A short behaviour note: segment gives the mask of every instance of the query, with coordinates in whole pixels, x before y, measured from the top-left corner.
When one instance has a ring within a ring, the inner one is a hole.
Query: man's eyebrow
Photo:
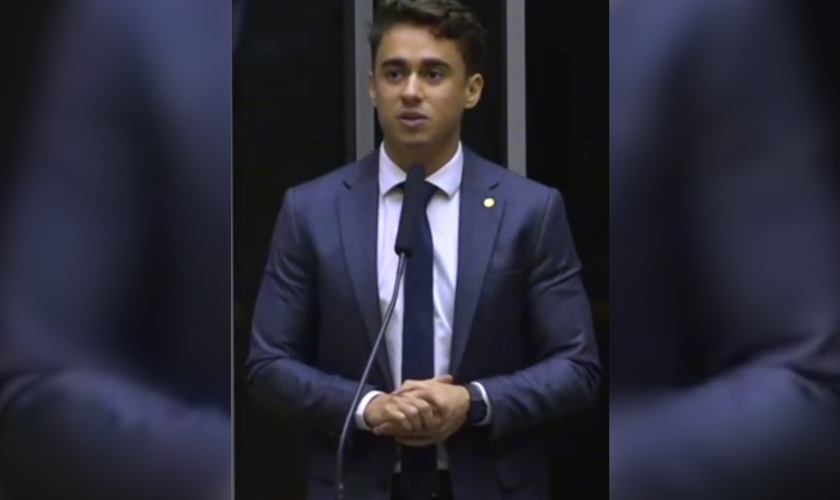
[[[450,64],[444,60],[439,58],[425,58],[421,60],[421,65],[425,67],[434,67],[451,68]],[[398,57],[384,59],[380,65],[381,67],[390,66],[404,67],[409,65],[406,59]]]

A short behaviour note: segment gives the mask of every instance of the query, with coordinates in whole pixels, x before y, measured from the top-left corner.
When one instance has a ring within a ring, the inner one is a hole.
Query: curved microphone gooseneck
[[[378,333],[364,369],[350,408],[346,416],[340,436],[337,452],[336,469],[336,500],[346,500],[346,489],[344,479],[344,458],[347,438],[378,350],[391,319],[396,305],[404,275],[407,261],[411,255],[414,244],[417,224],[425,214],[426,207],[421,193],[425,182],[425,169],[420,165],[413,165],[408,172],[404,187],[404,198],[399,223],[399,227],[395,245],[395,250],[399,257],[398,266],[394,289],[383,319],[382,325]]]

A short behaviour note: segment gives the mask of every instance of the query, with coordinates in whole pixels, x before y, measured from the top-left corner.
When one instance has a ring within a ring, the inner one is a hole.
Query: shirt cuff
[[[483,385],[477,382],[472,382],[472,386],[473,385],[478,388],[486,405],[487,411],[485,418],[480,422],[475,425],[479,426],[484,426],[488,425],[491,421],[492,409],[487,393]]]
[[[369,431],[371,430],[364,418],[366,408],[372,399],[377,396],[384,393],[380,391],[370,391],[360,401],[355,414],[355,422],[358,429],[363,430]]]

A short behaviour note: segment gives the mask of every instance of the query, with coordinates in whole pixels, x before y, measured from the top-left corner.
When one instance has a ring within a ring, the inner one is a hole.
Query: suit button
[[[387,491],[390,487],[391,486],[390,481],[389,479],[383,478],[378,481],[379,488]]]

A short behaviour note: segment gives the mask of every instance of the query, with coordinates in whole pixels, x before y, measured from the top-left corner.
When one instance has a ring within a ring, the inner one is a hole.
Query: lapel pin
[[[486,198],[483,202],[484,207],[487,208],[492,208],[495,204],[495,200],[492,198]]]

